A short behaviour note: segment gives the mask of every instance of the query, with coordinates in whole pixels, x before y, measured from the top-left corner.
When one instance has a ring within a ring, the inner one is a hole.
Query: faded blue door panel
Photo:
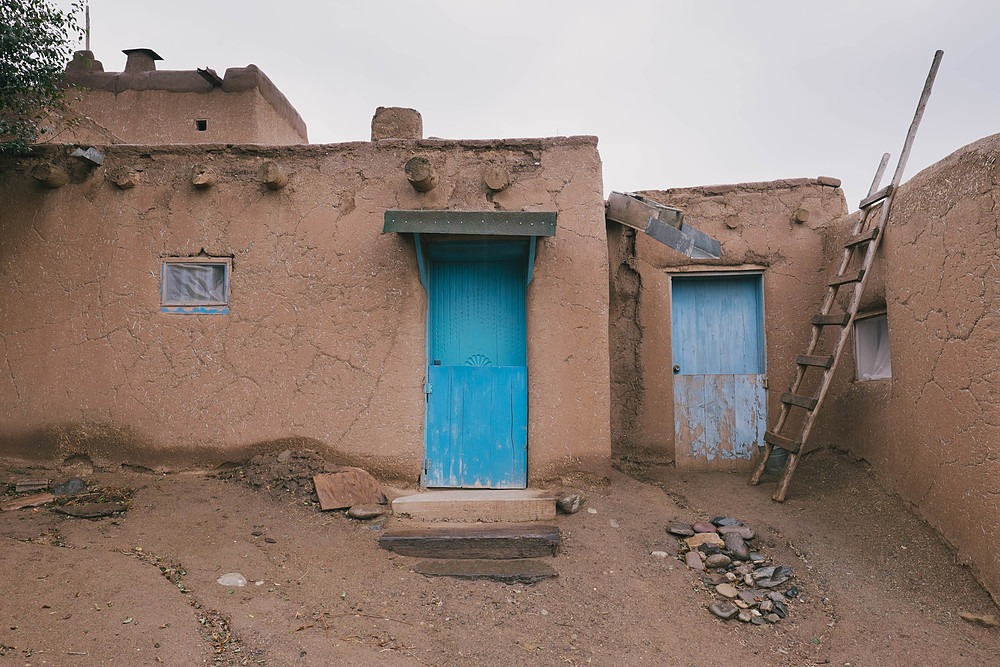
[[[429,249],[428,360],[427,408],[425,422],[424,484],[430,487],[525,488],[527,473],[527,388],[525,303],[526,281],[526,244],[520,242],[472,241],[434,243]]]
[[[426,486],[497,488],[524,488],[526,483],[527,411],[527,368],[519,367],[430,366],[429,373],[431,391],[428,395],[427,424],[428,459],[425,470]]]
[[[762,445],[766,423],[765,370],[761,275],[728,275],[704,277],[676,276],[672,278],[672,331],[674,374],[675,455],[678,467],[699,468],[726,468],[737,462],[749,460],[755,446]]]

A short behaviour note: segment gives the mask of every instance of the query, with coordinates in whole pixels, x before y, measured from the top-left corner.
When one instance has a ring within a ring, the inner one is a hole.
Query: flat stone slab
[[[550,564],[541,561],[528,559],[510,560],[438,559],[418,562],[413,568],[415,572],[428,576],[446,576],[464,579],[486,579],[508,583],[534,584],[544,579],[557,577],[559,575]]]
[[[514,525],[479,524],[475,525],[455,524],[396,529],[383,532],[379,541],[381,547],[401,555],[426,558],[471,559],[512,559],[554,556],[559,549],[560,537],[557,526],[540,524]]]
[[[556,506],[553,494],[535,489],[517,490],[450,490],[430,491],[397,498],[392,503],[393,513],[398,516],[408,516],[416,520],[440,522],[508,522],[551,521],[556,517]]]

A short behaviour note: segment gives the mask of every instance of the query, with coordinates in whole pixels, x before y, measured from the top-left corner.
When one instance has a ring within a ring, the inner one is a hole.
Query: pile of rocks
[[[736,618],[742,622],[760,625],[779,622],[789,615],[788,603],[797,597],[798,591],[794,585],[788,585],[792,578],[792,569],[787,566],[770,564],[770,558],[749,546],[756,536],[755,532],[738,520],[730,517],[717,517],[709,521],[700,521],[693,524],[674,522],[666,527],[667,532],[679,538],[682,546],[679,555],[692,570],[704,572],[703,581],[713,587],[718,599],[707,607],[712,614],[725,620]]]

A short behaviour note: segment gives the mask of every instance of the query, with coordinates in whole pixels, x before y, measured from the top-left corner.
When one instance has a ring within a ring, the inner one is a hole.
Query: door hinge
[[[430,383],[425,383],[424,386],[424,394],[428,394],[432,393],[432,384]]]
[[[762,380],[762,386],[765,390],[768,389],[768,378],[765,376]]]
[[[424,459],[423,460],[423,474],[426,478],[429,472],[430,459],[426,458]]]

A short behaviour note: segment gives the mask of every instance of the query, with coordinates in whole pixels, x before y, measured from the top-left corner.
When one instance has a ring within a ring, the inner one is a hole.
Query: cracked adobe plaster
[[[287,446],[289,437],[414,480],[423,455],[425,294],[419,282],[412,237],[380,233],[387,208],[446,208],[464,210],[558,210],[558,235],[539,241],[533,284],[528,288],[529,409],[529,474],[534,481],[569,467],[603,466],[610,455],[607,337],[607,262],[600,167],[595,138],[488,141],[422,140],[276,148],[201,146],[107,146],[107,169],[125,163],[143,172],[140,186],[122,191],[98,176],[46,194],[26,185],[28,158],[9,159],[0,170],[0,192],[11,205],[0,212],[0,275],[10,288],[0,303],[0,338],[5,355],[5,381],[0,384],[0,403],[10,406],[0,424],[0,443],[9,454],[64,457],[78,452],[164,466],[238,459],[262,446]],[[186,316],[159,313],[159,257],[201,252],[233,258],[230,315]],[[401,168],[412,153],[426,155],[441,169],[443,184],[427,195],[413,192]],[[501,157],[508,163],[515,183],[497,197],[481,183],[482,164]],[[294,176],[288,188],[267,192],[255,177],[262,160],[272,159]],[[189,164],[210,162],[219,182],[209,191],[193,191],[183,179]]]

